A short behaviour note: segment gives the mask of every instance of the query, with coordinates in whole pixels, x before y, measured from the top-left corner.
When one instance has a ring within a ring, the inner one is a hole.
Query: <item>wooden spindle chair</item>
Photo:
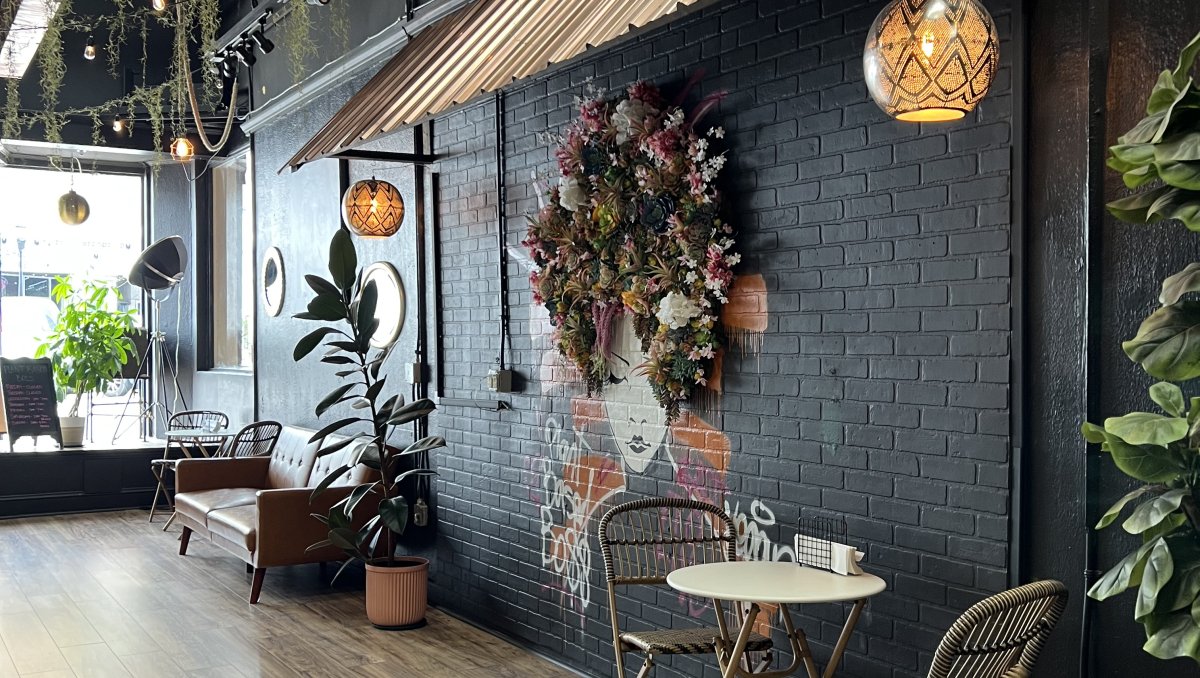
[[[1031,583],[989,597],[969,608],[950,628],[936,650],[928,678],[1028,678],[1043,646],[1066,606],[1069,591],[1061,582],[1049,580]]]
[[[663,586],[669,573],[676,569],[690,565],[736,560],[736,531],[732,521],[720,507],[698,501],[672,498],[652,498],[627,503],[614,507],[600,520],[599,537],[607,581],[615,657],[619,678],[625,678],[624,653],[639,652],[646,657],[637,678],[646,678],[653,671],[656,656],[711,654],[718,652],[719,639],[729,637],[724,616],[717,614],[718,627],[635,631],[620,631],[616,587],[638,585]],[[755,632],[747,647],[748,651],[769,653],[773,643],[770,639]],[[762,665],[769,664],[770,657],[768,653]]]

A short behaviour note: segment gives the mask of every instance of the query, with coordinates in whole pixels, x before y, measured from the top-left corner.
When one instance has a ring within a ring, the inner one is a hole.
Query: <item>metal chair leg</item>
[[[152,468],[152,475],[156,478],[157,485],[150,510],[149,522],[153,522],[154,517],[158,504],[161,495],[167,502],[167,507],[173,509],[163,481],[163,470],[161,466],[155,465]]]
[[[647,678],[651,673],[654,667],[652,655],[648,654],[642,667],[637,676],[637,678]]]

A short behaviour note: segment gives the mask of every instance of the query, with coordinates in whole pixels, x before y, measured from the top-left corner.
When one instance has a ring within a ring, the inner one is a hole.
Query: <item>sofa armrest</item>
[[[260,490],[257,494],[258,519],[257,532],[258,541],[256,558],[261,566],[343,559],[344,555],[340,549],[333,547],[307,552],[308,547],[328,538],[328,527],[310,514],[327,514],[331,506],[350,494],[355,486],[336,486],[327,489],[310,503],[312,488],[295,488]],[[367,496],[357,505],[351,524],[355,529],[360,528],[377,511],[378,499]]]
[[[237,487],[260,488],[265,487],[270,457],[249,457],[236,459],[181,459],[177,461],[175,469],[176,493],[180,493]]]

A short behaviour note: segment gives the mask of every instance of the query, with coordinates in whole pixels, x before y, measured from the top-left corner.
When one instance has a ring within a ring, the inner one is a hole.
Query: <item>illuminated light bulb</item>
[[[194,148],[191,142],[185,137],[178,137],[173,140],[170,148],[172,158],[180,162],[191,160],[194,154]]]
[[[84,58],[90,61],[96,59],[97,51],[94,38],[89,36],[83,54]]]
[[[168,5],[168,0],[151,0],[152,8],[156,11],[160,12],[165,11]]]
[[[932,58],[936,45],[935,37],[931,31],[926,31],[921,39],[921,50],[925,55],[927,59]]]
[[[117,133],[123,132],[125,128],[125,124],[122,118],[118,117],[113,120],[112,125],[112,130]]]

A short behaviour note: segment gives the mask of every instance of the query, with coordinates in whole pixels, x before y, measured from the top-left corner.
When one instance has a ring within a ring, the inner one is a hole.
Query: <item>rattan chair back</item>
[[[188,429],[205,430],[222,430],[228,427],[229,421],[227,414],[218,411],[208,410],[187,410],[176,413],[169,418],[167,424],[168,430],[184,430]],[[190,442],[198,445],[215,446],[223,443],[224,437],[202,437],[194,439]]]
[[[1067,588],[1059,581],[1047,580],[1024,585],[992,596],[970,607],[950,628],[936,650],[929,678],[1021,678],[1030,675],[1038,655],[1065,608],[1068,595]]]
[[[221,456],[229,458],[237,458],[267,456],[271,455],[282,430],[282,425],[275,421],[259,421],[246,426],[237,433],[223,450]]]
[[[647,584],[663,584],[670,572],[683,566],[736,560],[736,534],[733,522],[721,508],[703,502],[673,498],[652,498],[622,504],[608,511],[600,523],[600,542],[607,581],[612,585]]]

